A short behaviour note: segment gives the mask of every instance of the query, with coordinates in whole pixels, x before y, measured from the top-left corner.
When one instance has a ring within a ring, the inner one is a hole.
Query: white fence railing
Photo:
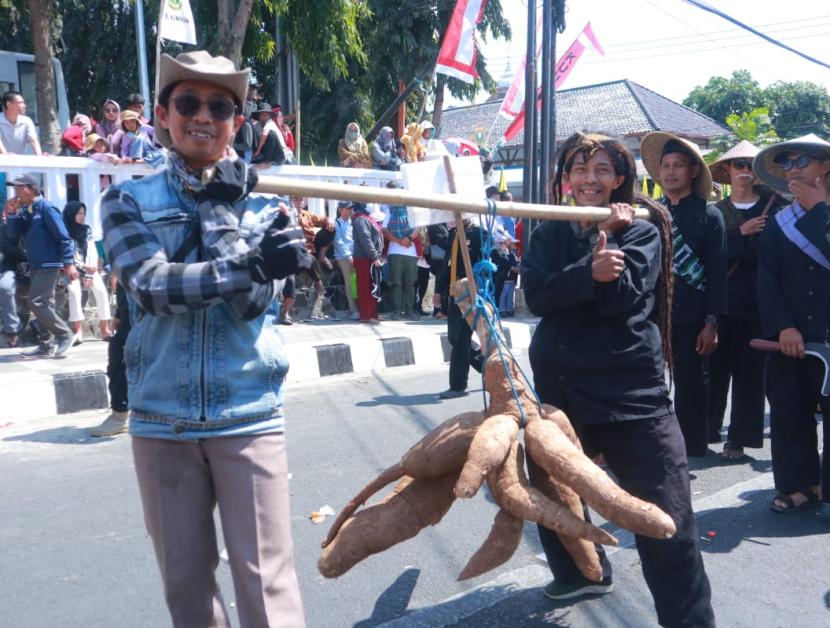
[[[152,173],[152,169],[143,164],[109,164],[82,157],[42,157],[27,155],[0,155],[0,200],[13,195],[11,180],[20,173],[34,174],[41,181],[44,196],[61,208],[70,200],[78,200],[84,203],[88,210],[87,222],[92,227],[94,239],[102,238],[99,198],[107,185],[145,176]],[[382,187],[390,181],[400,181],[401,173],[379,170],[330,167],[287,165],[260,170],[261,174],[297,177],[305,180]],[[337,202],[318,199],[309,199],[309,209],[314,212],[334,217]]]

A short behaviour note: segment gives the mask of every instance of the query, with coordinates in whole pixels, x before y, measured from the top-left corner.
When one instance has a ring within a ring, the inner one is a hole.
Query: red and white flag
[[[476,27],[481,19],[487,0],[458,0],[452,15],[440,49],[436,65],[436,73],[442,73],[468,83],[473,83],[478,76],[475,66],[477,57],[475,37]]]
[[[567,50],[560,58],[555,67],[555,84],[557,89],[563,84],[586,49],[590,46],[604,57],[604,51],[593,32],[589,22]],[[524,102],[521,110],[507,129],[504,134],[505,141],[511,141],[524,127],[525,115]]]
[[[518,70],[505,96],[498,113],[509,120],[513,120],[516,116],[520,115],[524,108],[527,58],[523,56]],[[537,61],[540,55],[542,44],[541,30],[543,16],[541,15],[537,18],[536,31],[536,47],[535,54]]]

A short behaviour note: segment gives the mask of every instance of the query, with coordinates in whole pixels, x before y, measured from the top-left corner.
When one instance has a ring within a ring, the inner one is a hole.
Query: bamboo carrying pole
[[[463,199],[451,194],[419,193],[403,189],[380,188],[295,179],[284,177],[260,176],[254,191],[264,193],[369,203],[375,203],[437,209],[453,212],[488,214],[488,204],[486,200],[474,199]],[[611,212],[610,208],[543,205],[515,202],[496,202],[496,215],[543,220],[574,220],[599,222],[608,218]],[[648,219],[649,215],[647,209],[637,208],[634,213],[636,218]]]

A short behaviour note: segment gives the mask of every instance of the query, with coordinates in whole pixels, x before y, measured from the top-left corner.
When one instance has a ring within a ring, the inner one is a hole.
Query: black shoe
[[[460,390],[447,389],[439,394],[438,397],[445,400],[454,399],[467,396],[470,394],[465,390]]]
[[[556,580],[552,581],[544,588],[543,593],[547,598],[554,600],[567,600],[589,595],[603,595],[613,592],[613,585],[610,576],[604,578],[601,582],[597,583],[586,579],[574,584],[561,584]]]
[[[41,343],[37,347],[21,352],[21,356],[22,355],[26,357],[39,358],[45,358],[52,357],[55,350],[53,346],[49,344],[45,344]]]

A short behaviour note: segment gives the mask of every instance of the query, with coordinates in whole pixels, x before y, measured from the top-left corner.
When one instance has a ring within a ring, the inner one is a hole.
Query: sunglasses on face
[[[811,160],[815,159],[814,157],[807,155],[799,155],[792,158],[785,158],[783,157],[777,160],[784,172],[789,172],[795,168],[800,170],[806,168],[809,164]]]
[[[731,162],[734,169],[739,170],[752,170],[752,161],[745,159],[736,159]]]
[[[118,111],[117,109],[113,108],[107,108],[103,111],[105,111],[105,113],[117,113]]]
[[[219,97],[215,97],[208,101],[203,101],[194,95],[185,93],[180,95],[173,99],[173,103],[178,113],[184,117],[192,118],[200,111],[203,105],[207,105],[210,114],[213,119],[219,121],[224,121],[232,118],[237,111],[237,108],[233,101],[227,98]]]

